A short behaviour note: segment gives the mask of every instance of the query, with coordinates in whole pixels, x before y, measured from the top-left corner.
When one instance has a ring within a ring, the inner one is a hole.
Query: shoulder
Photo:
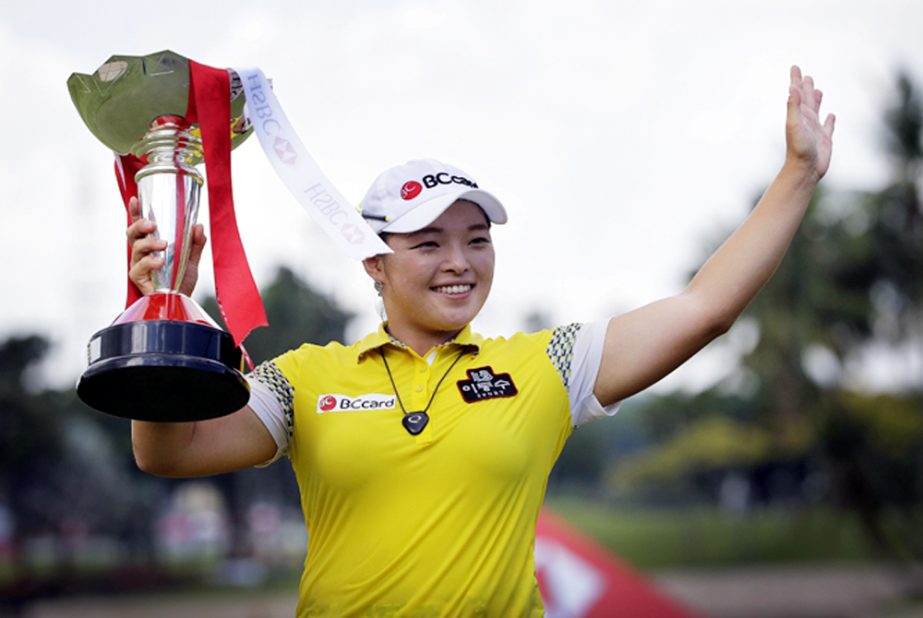
[[[346,363],[356,364],[357,353],[355,344],[348,346],[336,341],[322,345],[307,343],[285,352],[260,365],[270,366],[283,374],[290,380],[296,379],[307,371],[313,372],[320,366],[334,366]]]
[[[496,349],[501,350],[506,348],[519,350],[534,349],[543,351],[552,357],[552,349],[562,347],[571,347],[581,329],[584,325],[577,322],[532,332],[518,332],[508,337],[504,336],[484,338],[482,346],[485,349]]]
[[[288,359],[295,362],[301,362],[315,358],[322,357],[334,357],[346,354],[355,349],[358,344],[346,345],[337,341],[333,341],[324,345],[320,345],[311,343],[306,343],[296,348],[287,351],[274,358],[272,362],[276,362],[282,359]]]
[[[572,353],[574,343],[582,326],[579,322],[566,325],[530,332],[517,332],[508,337],[495,337],[485,338],[481,346],[481,353],[486,356],[503,355],[511,355],[520,357],[524,359],[535,359],[552,362],[553,366],[567,361]]]

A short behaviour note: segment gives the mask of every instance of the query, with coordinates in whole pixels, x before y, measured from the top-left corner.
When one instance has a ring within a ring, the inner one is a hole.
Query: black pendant
[[[412,435],[417,435],[423,431],[430,419],[426,413],[421,411],[421,412],[406,413],[402,419],[402,423],[406,430]]]

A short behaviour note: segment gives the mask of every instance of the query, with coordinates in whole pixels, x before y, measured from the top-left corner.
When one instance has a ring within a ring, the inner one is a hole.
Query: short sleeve
[[[558,371],[568,393],[573,426],[577,427],[597,418],[612,416],[617,412],[620,404],[618,403],[603,407],[594,395],[595,382],[599,371],[608,323],[608,321],[587,323],[576,323],[555,328],[546,352]]]
[[[276,444],[277,451],[274,457],[263,465],[267,465],[275,461],[287,451],[293,428],[293,411],[294,389],[281,371],[271,360],[257,366],[254,371],[246,376],[250,386],[250,395],[249,406],[268,430]]]

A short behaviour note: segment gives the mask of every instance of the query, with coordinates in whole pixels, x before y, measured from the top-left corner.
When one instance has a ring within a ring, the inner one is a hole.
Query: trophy
[[[237,338],[220,328],[195,301],[178,291],[186,270],[203,178],[195,166],[205,159],[212,212],[212,236],[215,232],[213,173],[208,144],[202,145],[207,121],[213,128],[217,119],[208,116],[202,97],[191,93],[205,88],[197,84],[191,61],[169,50],[142,57],[113,56],[91,75],[73,73],[67,81],[70,95],[85,124],[98,139],[117,154],[125,203],[135,186],[144,217],[157,223],[156,235],[167,242],[162,267],[151,275],[157,292],[138,298],[109,326],[93,334],[88,346],[88,367],[79,380],[76,392],[86,404],[103,412],[131,419],[168,422],[200,420],[224,415],[244,407],[249,399],[249,387],[242,375],[244,354]],[[227,153],[227,192],[230,196],[229,150],[245,140],[252,130],[243,113],[245,98],[237,73],[227,68],[230,97],[223,95],[224,118],[217,118],[219,138],[231,141]],[[231,205],[232,227],[239,246]],[[139,294],[130,286],[129,299]],[[243,268],[252,285],[249,268]],[[257,296],[258,314],[263,312]],[[219,70],[197,65],[214,73]]]

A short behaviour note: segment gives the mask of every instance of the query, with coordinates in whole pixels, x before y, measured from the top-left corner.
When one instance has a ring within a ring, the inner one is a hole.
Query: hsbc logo
[[[339,412],[358,412],[385,409],[395,409],[395,395],[372,393],[351,397],[340,394],[322,394],[318,396],[316,413],[321,414]]]
[[[290,142],[281,136],[276,136],[274,141],[273,148],[277,156],[281,162],[292,166],[297,160],[297,154],[294,148]]]
[[[298,160],[298,156],[292,143],[283,137],[277,135],[272,147],[280,161],[288,165],[293,165]]]
[[[341,232],[344,239],[348,242],[355,244],[361,243],[365,238],[364,234],[360,228],[354,224],[348,223],[341,228]]]

